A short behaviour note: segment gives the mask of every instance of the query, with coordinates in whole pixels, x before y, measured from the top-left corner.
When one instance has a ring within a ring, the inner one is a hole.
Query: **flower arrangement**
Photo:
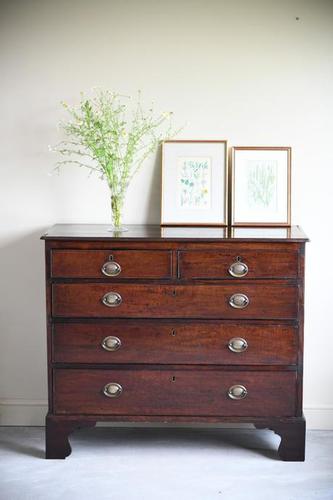
[[[113,226],[115,230],[121,230],[122,209],[127,188],[133,177],[143,165],[145,161],[157,148],[161,141],[171,138],[177,134],[180,130],[172,130],[172,112],[166,112],[156,115],[153,105],[146,111],[142,106],[140,90],[134,104],[130,96],[125,96],[106,90],[97,89],[91,99],[82,93],[79,106],[69,106],[66,102],[61,103],[70,115],[70,121],[60,122],[60,127],[65,133],[68,139],[62,141],[52,149],[65,158],[56,163],[56,169],[60,169],[63,165],[70,164],[86,168],[92,173],[97,173],[101,179],[106,180],[110,189]]]

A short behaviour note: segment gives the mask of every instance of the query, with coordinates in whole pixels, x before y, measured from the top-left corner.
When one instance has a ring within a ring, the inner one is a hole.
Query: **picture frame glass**
[[[233,160],[233,224],[256,224],[260,225],[269,224],[275,225],[276,224],[288,225],[290,221],[289,205],[290,189],[290,164],[289,157],[290,153],[289,148],[269,149],[235,149]]]
[[[162,192],[161,225],[227,225],[227,220],[226,206],[227,180],[226,158],[227,146],[226,141],[165,141],[162,146]]]

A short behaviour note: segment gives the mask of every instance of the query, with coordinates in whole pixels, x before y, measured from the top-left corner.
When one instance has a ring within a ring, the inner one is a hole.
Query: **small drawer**
[[[92,317],[119,318],[123,317],[132,318],[202,318],[237,319],[293,319],[297,317],[298,309],[298,286],[289,283],[281,284],[269,280],[263,281],[220,284],[159,285],[151,284],[132,284],[116,283],[112,285],[103,283],[82,283],[52,284],[52,312],[55,317]]]
[[[200,364],[259,365],[291,365],[297,363],[297,330],[294,326],[268,323],[250,324],[224,322],[200,321],[181,322],[138,320],[112,320],[107,323],[56,323],[53,327],[53,361],[57,363],[111,363]]]
[[[263,278],[293,278],[297,277],[297,263],[298,255],[296,251],[276,251],[260,250],[260,248],[246,249],[237,246],[233,249],[218,251],[180,251],[178,264],[179,272],[179,277],[185,279],[240,279]]]
[[[169,251],[150,250],[152,251],[139,250],[60,250],[54,249],[51,255],[51,277],[56,278],[101,278],[113,280],[120,279],[134,279],[138,278],[149,279],[166,279],[171,277],[172,267],[171,268],[172,257],[172,253]]]
[[[61,369],[54,370],[54,408],[56,414],[130,415],[143,415],[236,416],[272,416],[276,417],[291,416],[295,415],[296,387],[296,372],[288,371],[273,372],[263,371],[224,371],[220,369],[201,369],[193,367],[186,369],[151,369],[111,369],[107,370]]]

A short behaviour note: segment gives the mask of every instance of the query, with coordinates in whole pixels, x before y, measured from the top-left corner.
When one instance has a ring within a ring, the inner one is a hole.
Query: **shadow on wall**
[[[133,179],[130,185],[125,202],[124,211],[124,217],[129,223],[152,224],[160,224],[161,216],[161,172],[162,150],[161,146],[159,146],[154,157],[151,157]],[[131,200],[131,207],[129,207],[129,200]],[[128,219],[131,218],[133,222]],[[148,178],[149,184],[147,182]]]
[[[46,340],[45,329],[46,325],[44,271],[44,244],[39,238],[47,228],[43,227],[28,234],[18,237],[1,247],[0,254],[1,270],[0,293],[0,323],[1,339],[0,362],[0,398],[21,399],[29,399],[46,397]]]

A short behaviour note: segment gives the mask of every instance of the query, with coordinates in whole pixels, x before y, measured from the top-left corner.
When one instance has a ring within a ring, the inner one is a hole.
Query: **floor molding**
[[[12,399],[11,399],[0,399],[0,425],[27,426],[44,426],[45,417],[48,408],[47,401],[43,400]]]
[[[11,399],[0,399],[0,425],[5,426],[43,426],[46,413],[47,413],[47,402],[43,400]],[[309,405],[305,407],[304,412],[307,422],[307,428],[314,430],[333,430],[333,405]],[[231,424],[225,424],[220,427],[238,427],[241,425]],[[112,425],[121,426],[121,424],[106,424],[105,425]],[[158,427],[162,424],[154,424]],[[131,425],[127,423],[122,425]]]
[[[307,429],[316,430],[333,430],[333,405],[323,405],[317,406],[313,405],[309,405],[304,407],[304,413],[306,420]]]

